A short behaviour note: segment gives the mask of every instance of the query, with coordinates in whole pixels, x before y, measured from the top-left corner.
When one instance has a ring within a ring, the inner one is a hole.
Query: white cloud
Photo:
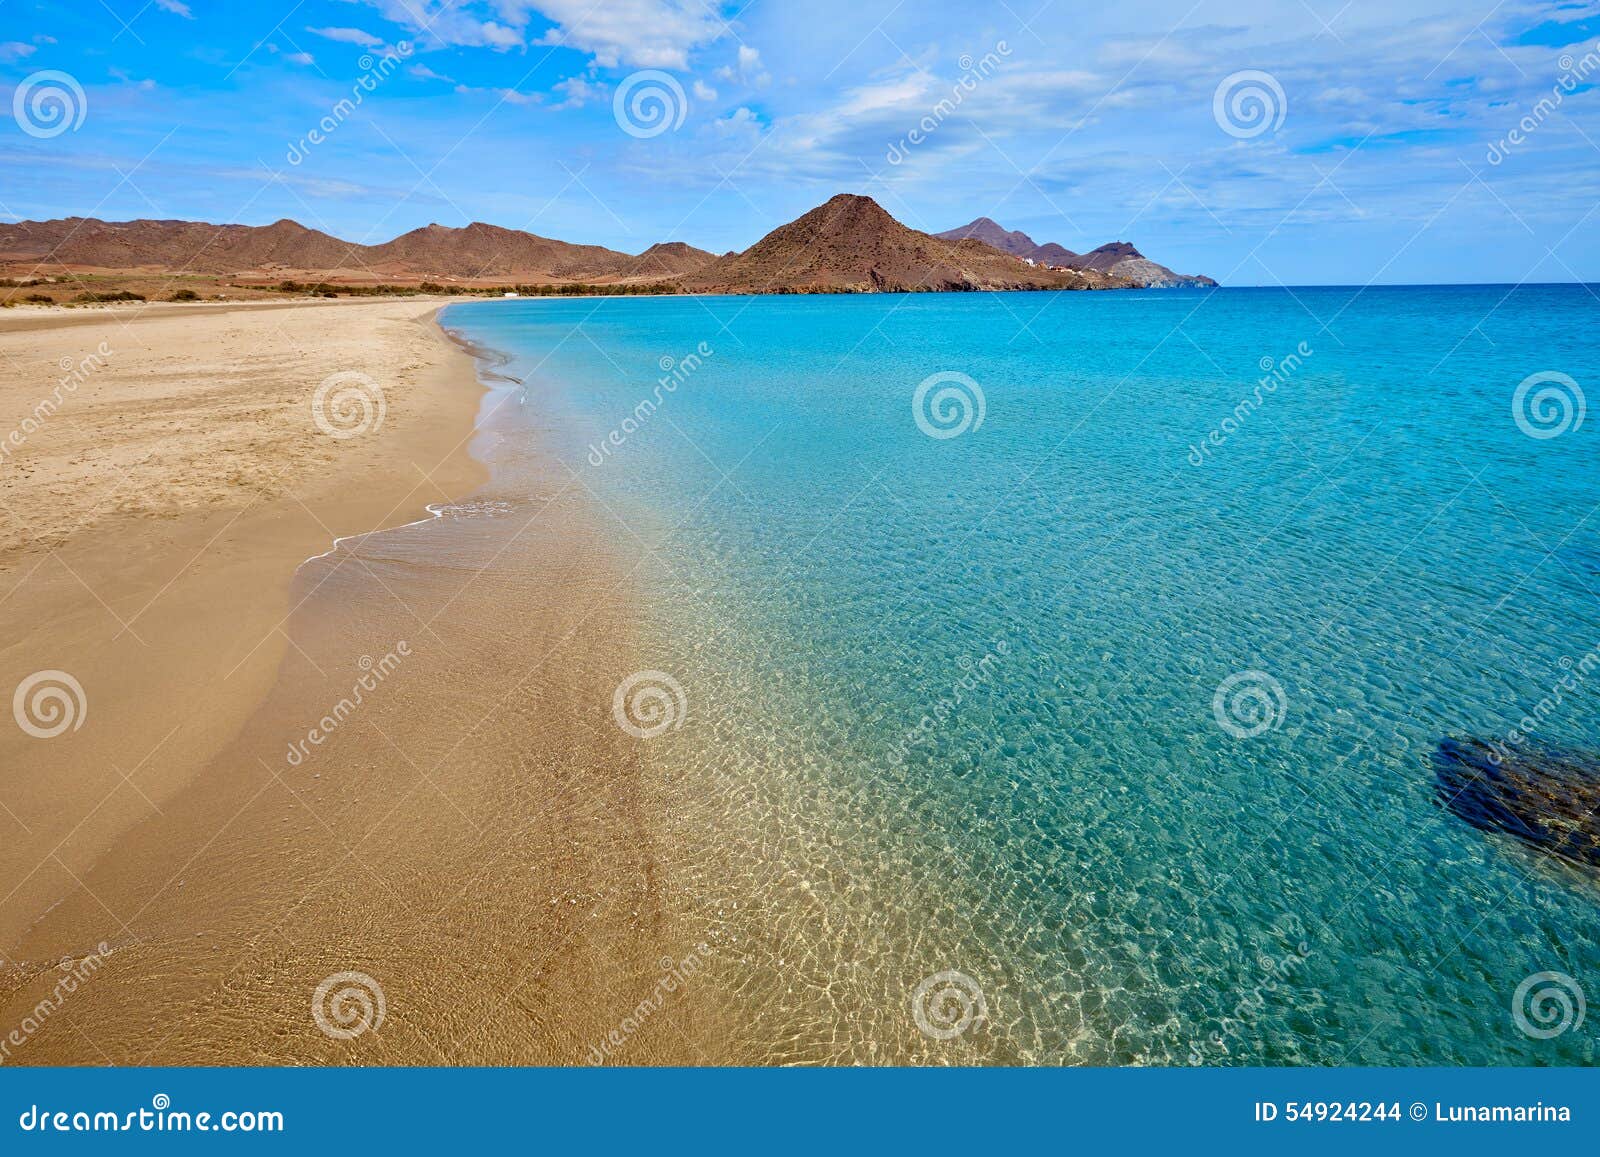
[[[470,4],[459,0],[364,0],[387,20],[412,32],[414,40],[437,46],[486,47],[500,52],[524,46],[523,27],[526,19],[519,0],[493,5],[502,20],[483,19],[472,13]]]
[[[523,42],[523,37],[519,30],[493,21],[488,21],[475,25],[475,32],[479,39],[478,44],[502,51],[521,46]]]
[[[35,46],[19,42],[0,43],[0,60],[14,61],[22,59],[32,55],[36,51]]]
[[[559,82],[553,86],[554,90],[564,94],[565,100],[551,107],[558,109],[579,108],[590,102],[601,100],[606,94],[608,90],[606,85],[581,76],[576,76]]]
[[[598,5],[589,0],[512,0],[501,8],[522,7],[539,13],[557,25],[542,37],[540,43],[565,45],[589,53],[604,67],[687,68],[690,50],[714,42],[727,32],[727,25],[710,6],[698,0],[612,0]]]
[[[759,116],[746,106],[740,106],[725,117],[717,119],[714,124],[718,132],[731,133],[741,132],[748,127],[760,127]]]
[[[167,12],[172,13],[187,19],[194,19],[191,11],[187,5],[179,0],[154,0],[156,6]]]
[[[383,39],[358,28],[348,27],[326,27],[320,28],[307,26],[306,31],[331,41],[353,44],[364,47],[377,47],[384,43]]]
[[[693,95],[698,100],[709,102],[717,100],[717,92],[702,80],[696,79],[693,84]]]
[[[435,80],[455,84],[454,79],[436,72],[424,64],[418,64],[410,67],[409,71],[411,75],[423,80]]]
[[[108,68],[108,74],[127,85],[135,87],[143,91],[153,90],[157,87],[155,81],[149,78],[141,79],[136,79],[125,70],[117,67]]]
[[[589,54],[600,67],[688,69],[690,52],[721,39],[730,29],[708,0],[501,0],[363,0],[386,19],[411,31],[417,40],[430,44],[467,47],[487,47],[502,51],[533,44],[565,47]]]
[[[285,54],[284,58],[293,63],[308,66],[314,65],[314,58],[311,54],[304,52],[294,52],[296,53]]]
[[[454,90],[458,95],[490,94],[495,96],[505,103],[522,106],[538,104],[544,100],[542,94],[520,92],[514,89],[500,88],[481,88],[458,84]]]
[[[749,86],[764,87],[770,82],[770,76],[761,66],[759,50],[745,44],[740,44],[737,49],[736,64],[719,68],[716,75],[720,78],[731,83],[735,82]]]

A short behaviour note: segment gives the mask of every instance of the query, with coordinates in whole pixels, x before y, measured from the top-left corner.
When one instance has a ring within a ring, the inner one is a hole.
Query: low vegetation
[[[448,285],[427,281],[415,285],[379,284],[361,285],[320,282],[310,283],[287,279],[271,287],[279,292],[328,298],[345,296],[370,297],[433,295],[499,297],[512,293],[521,296],[598,296],[655,295],[682,292],[678,284],[669,282],[594,284],[586,283],[538,284],[519,284],[508,286],[472,286]]]
[[[145,295],[125,290],[104,292],[83,292],[76,295],[72,301],[82,304],[116,302],[147,301]]]
[[[682,292],[678,284],[663,282],[646,283],[596,284],[579,283],[532,285],[516,285],[509,291],[524,296],[615,296],[668,294]],[[487,290],[481,292],[494,293],[509,292],[501,290]]]

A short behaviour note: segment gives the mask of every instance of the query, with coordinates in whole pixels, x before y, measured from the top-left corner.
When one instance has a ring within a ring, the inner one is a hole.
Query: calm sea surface
[[[751,1061],[1373,1064],[1592,1063],[1597,1021],[1545,1038],[1520,1030],[1512,1005],[1526,977],[1556,971],[1600,997],[1600,878],[1468,825],[1436,803],[1432,754],[1443,737],[1503,738],[1541,703],[1539,740],[1600,749],[1600,670],[1585,678],[1583,660],[1600,646],[1600,411],[1577,423],[1583,389],[1600,410],[1600,300],[1585,287],[1446,287],[965,295],[527,300],[452,306],[444,324],[511,357],[520,421],[594,497],[604,532],[636,552],[644,696],[644,757],[684,803],[663,819],[683,919],[717,944],[715,969],[745,1027],[728,1056]]]

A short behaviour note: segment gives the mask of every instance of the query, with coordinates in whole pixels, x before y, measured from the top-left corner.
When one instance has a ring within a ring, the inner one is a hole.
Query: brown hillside
[[[88,217],[47,221],[0,224],[0,264],[73,267],[220,274],[287,272],[370,274],[378,278],[393,276],[538,280],[605,280],[671,274],[699,267],[712,257],[681,243],[657,246],[637,257],[598,246],[572,244],[479,222],[458,229],[431,224],[376,246],[346,242],[286,219],[264,227],[167,220],[138,220],[113,224]]]
[[[467,278],[548,276],[564,280],[612,274],[634,258],[600,246],[577,245],[476,221],[461,229],[434,224],[411,231],[387,243],[367,248],[362,259],[378,272],[398,272]]]
[[[0,262],[25,262],[127,269],[146,268],[195,272],[225,272],[281,266],[302,269],[335,269],[358,265],[362,248],[284,219],[264,228],[169,220],[140,220],[113,224],[91,218],[69,218],[55,221],[0,224]]]
[[[674,277],[699,270],[717,259],[716,255],[681,242],[668,242],[653,245],[624,267],[622,271],[626,276],[649,277],[653,278]]]
[[[686,289],[708,292],[743,293],[825,292],[890,292],[1100,287],[1113,282],[1096,274],[1062,274],[1030,267],[1020,260],[975,240],[948,242],[903,226],[869,197],[841,194],[794,221],[775,230],[742,253],[724,256],[682,281]]]

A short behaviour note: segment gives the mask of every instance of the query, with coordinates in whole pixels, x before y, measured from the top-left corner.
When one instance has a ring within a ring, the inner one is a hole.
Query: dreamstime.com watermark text
[[[105,366],[114,353],[109,344],[102,340],[93,352],[75,361],[70,356],[61,358],[59,365],[63,373],[49,394],[34,405],[32,411],[0,441],[0,463],[6,461],[49,421],[92,374]]]
[[[375,661],[369,656],[362,656],[357,665],[363,673],[352,686],[350,694],[341,698],[307,733],[305,737],[291,742],[287,747],[286,762],[292,767],[297,767],[309,756],[311,747],[319,746],[352,717],[358,708],[366,701],[365,696],[377,690],[378,686],[398,668],[402,660],[412,654],[407,640],[400,640],[392,651]]]
[[[660,975],[650,993],[597,1042],[590,1044],[588,1058],[591,1064],[600,1065],[618,1054],[641,1029],[664,1008],[671,996],[685,988],[702,970],[712,954],[712,948],[702,941],[679,960],[664,956],[659,963]]]
[[[368,95],[376,91],[380,84],[396,71],[404,60],[409,59],[415,50],[410,41],[400,40],[392,51],[386,51],[376,60],[369,54],[361,56],[359,63],[364,72],[351,88],[351,95],[338,100],[306,135],[288,145],[285,158],[290,165],[298,166],[305,160],[313,148],[325,142],[344,122],[350,118]]]
[[[203,1132],[247,1133],[256,1132],[283,1133],[286,1127],[283,1112],[274,1110],[235,1110],[191,1112],[171,1109],[171,1099],[166,1093],[157,1093],[149,1106],[123,1112],[108,1110],[59,1110],[33,1104],[19,1115],[18,1126],[23,1132],[56,1133],[123,1132],[162,1133]]]
[[[600,441],[590,445],[587,460],[592,467],[601,467],[616,449],[624,445],[630,437],[645,425],[661,407],[668,396],[672,394],[714,354],[714,350],[706,341],[701,341],[694,350],[678,359],[667,356],[662,357],[658,364],[662,372],[650,396],[639,400],[628,415]]]
[[[13,1051],[23,1046],[65,1005],[72,994],[99,971],[111,948],[104,942],[100,942],[93,953],[78,959],[67,958],[60,963],[61,973],[50,992],[37,1003],[0,1041],[0,1065],[11,1060]]]

